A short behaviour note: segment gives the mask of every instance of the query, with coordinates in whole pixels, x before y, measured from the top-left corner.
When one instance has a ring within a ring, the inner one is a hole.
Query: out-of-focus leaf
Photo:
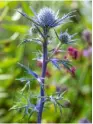
[[[18,31],[17,33],[16,31],[10,38],[10,40],[15,40],[19,35]]]
[[[5,98],[9,95],[8,94],[4,92],[0,92],[0,98]]]
[[[19,60],[16,58],[6,58],[8,59],[4,59],[1,63],[0,61],[0,68],[6,68],[11,66],[15,64],[17,64],[15,63]]]
[[[13,42],[15,39],[16,41],[16,39],[19,35],[18,31],[17,33],[16,31],[12,36],[7,39],[0,39],[0,44],[4,44]]]
[[[67,76],[62,77],[60,81],[61,84],[63,84],[67,82],[71,77],[70,75],[65,75]]]
[[[8,7],[5,7],[3,11],[0,16],[0,20],[1,22],[6,15],[9,9]],[[0,2],[0,4],[1,4],[1,3]]]
[[[12,75],[8,74],[0,74],[0,80],[7,80],[12,78]]]
[[[4,109],[0,109],[0,116],[4,114],[5,114],[6,110]]]
[[[7,6],[8,2],[9,1],[0,1],[0,9],[5,8],[3,7]]]
[[[17,12],[16,11],[12,17],[12,20],[15,21],[19,20],[21,16],[20,13]]]
[[[24,33],[28,31],[29,27],[26,25],[18,25],[14,24],[8,25],[2,24],[2,27],[13,32],[18,32],[23,34]]]
[[[26,2],[22,2],[22,6],[24,11],[25,12],[29,15],[33,16],[34,15],[31,10],[28,3]]]
[[[12,10],[14,10],[14,7],[15,9],[18,4],[19,2],[20,4],[20,0],[18,3],[16,0],[13,1],[11,0],[8,2],[8,7]]]

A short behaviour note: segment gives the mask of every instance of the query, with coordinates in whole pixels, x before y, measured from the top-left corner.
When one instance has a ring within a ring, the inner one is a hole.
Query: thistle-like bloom
[[[78,39],[72,39],[76,34],[76,33],[72,35],[68,34],[67,31],[67,29],[63,34],[61,31],[59,38],[59,40],[63,43],[68,44],[73,42],[77,40]]]
[[[68,19],[74,16],[70,15],[73,13],[71,12],[65,15],[61,18],[58,18],[58,13],[59,11],[56,13],[51,9],[47,7],[46,7],[42,9],[41,9],[37,15],[36,17],[37,17],[35,21],[39,24],[37,25],[40,25],[42,27],[49,27],[50,28],[55,27],[66,22],[66,19]]]
[[[47,7],[44,8],[43,8],[39,11],[38,15],[33,9],[34,8],[31,8],[35,16],[34,18],[30,18],[29,16],[24,13],[17,10],[18,12],[29,20],[33,22],[34,24],[43,28],[47,28],[45,27],[49,28],[52,28],[60,25],[67,22],[67,20],[74,16],[74,15],[71,14],[76,11],[73,11],[67,14],[60,18],[58,18],[58,12],[56,13],[51,9]]]
[[[48,8],[44,8],[40,10],[37,16],[37,17],[36,21],[39,22],[37,23],[43,27],[52,27],[56,25],[54,24],[58,18],[58,15],[57,17],[58,14],[55,14],[55,13],[52,9]]]

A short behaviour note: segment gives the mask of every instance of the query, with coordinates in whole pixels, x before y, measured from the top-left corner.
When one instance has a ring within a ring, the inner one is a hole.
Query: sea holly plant
[[[17,10],[18,14],[19,13],[27,19],[32,22],[33,28],[32,27],[32,32],[39,34],[39,38],[25,39],[21,44],[33,42],[37,43],[42,46],[40,47],[42,48],[41,51],[38,52],[37,58],[34,59],[39,62],[39,66],[42,67],[42,71],[40,76],[30,68],[20,63],[18,63],[27,73],[27,74],[32,76],[34,78],[25,78],[23,77],[16,80],[20,80],[22,82],[26,82],[26,84],[22,90],[23,92],[28,86],[30,90],[30,82],[33,82],[31,81],[36,80],[40,87],[40,94],[38,95],[34,95],[30,93],[29,93],[27,98],[23,97],[28,100],[25,102],[23,106],[19,107],[21,106],[16,105],[11,108],[12,109],[19,109],[24,108],[25,114],[25,115],[29,115],[29,119],[33,113],[36,112],[38,116],[37,117],[37,123],[41,123],[42,118],[42,114],[43,110],[47,107],[47,103],[51,103],[54,104],[55,110],[58,108],[59,108],[61,114],[64,107],[69,107],[70,103],[68,100],[64,99],[64,93],[66,92],[57,92],[54,94],[49,95],[51,96],[46,95],[45,91],[46,85],[46,78],[47,66],[50,62],[51,63],[61,72],[62,68],[63,70],[64,68],[74,76],[75,76],[75,69],[72,65],[68,58],[66,56],[62,59],[60,59],[56,57],[55,56],[56,53],[59,52],[63,54],[65,52],[61,48],[62,45],[66,44],[70,45],[74,43],[78,39],[73,39],[76,34],[77,33],[70,35],[67,30],[65,32],[61,32],[59,35],[56,31],[56,27],[57,27],[66,23],[70,22],[70,18],[71,18],[76,15],[74,15],[75,11],[65,14],[60,18],[58,17],[59,11],[56,13],[50,8],[46,7],[41,9],[40,10],[37,14],[33,8],[30,9],[33,11],[34,15],[33,19],[26,14],[21,11]],[[49,35],[51,34],[50,31],[51,30],[54,32],[57,39],[59,41],[57,46],[51,50],[50,51],[48,47],[51,43],[52,42],[48,39],[52,36]],[[70,47],[69,49],[70,53],[72,52],[76,59],[77,57],[77,53],[70,50],[72,49]],[[31,103],[31,99],[34,99],[35,97],[36,103],[37,104]],[[20,105],[22,101],[20,99]]]

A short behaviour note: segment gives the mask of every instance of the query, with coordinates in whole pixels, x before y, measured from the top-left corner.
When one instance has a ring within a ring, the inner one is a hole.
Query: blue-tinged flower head
[[[78,39],[73,39],[75,40],[71,39],[76,35],[76,33],[72,35],[68,34],[67,29],[63,34],[61,31],[59,38],[59,39],[61,42],[66,44],[74,42],[76,40]]]
[[[35,24],[36,23],[40,26],[44,28],[45,27],[52,28],[60,25],[67,22],[67,20],[74,16],[74,15],[71,14],[76,11],[73,11],[67,14],[64,14],[64,16],[60,18],[58,18],[58,15],[59,11],[58,11],[55,13],[51,8],[45,7],[46,8],[42,8],[37,15],[35,12],[36,11],[33,11],[35,15],[34,22],[35,20]]]
[[[41,9],[39,12],[40,13],[36,13],[32,7],[31,8],[35,16],[34,18],[31,18],[26,14],[18,10],[17,10],[21,15],[25,17],[29,20],[33,22],[34,24],[43,28],[47,28],[45,27],[50,28],[52,28],[60,25],[69,21],[66,21],[75,15],[71,15],[74,13],[72,12],[76,12],[74,11],[73,11],[67,14],[64,14],[64,16],[60,18],[58,18],[58,14],[59,10],[56,14],[51,8],[46,7]]]
[[[51,9],[47,7],[46,7],[42,9],[41,9],[38,14],[37,16],[37,20],[39,24],[43,27],[52,27],[52,25],[58,18],[54,11]]]

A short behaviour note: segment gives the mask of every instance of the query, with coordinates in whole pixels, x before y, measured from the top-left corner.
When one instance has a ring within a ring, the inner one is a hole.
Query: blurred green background
[[[33,17],[33,14],[29,6],[31,6],[38,12],[40,8],[47,6],[55,10],[55,11],[60,10],[59,15],[60,17],[69,12],[75,9],[77,10],[76,17],[72,18],[73,23],[69,23],[61,26],[56,29],[59,34],[61,30],[64,31],[68,28],[69,34],[78,33],[76,37],[78,40],[76,44],[72,46],[78,49],[79,55],[77,60],[71,61],[76,68],[76,78],[74,78],[68,73],[63,69],[61,74],[53,65],[49,64],[48,68],[50,75],[46,80],[47,85],[46,90],[46,94],[50,94],[54,93],[58,89],[62,91],[67,88],[68,92],[63,96],[71,101],[71,108],[63,108],[63,112],[61,117],[59,111],[56,113],[53,105],[50,106],[50,109],[46,109],[43,114],[42,122],[67,123],[78,123],[82,118],[88,119],[91,123],[92,119],[92,104],[91,100],[92,94],[91,96],[92,88],[91,90],[92,84],[92,62],[91,57],[92,51],[91,53],[92,43],[91,37],[92,23],[92,1],[19,1],[5,2],[1,1],[0,4],[0,123],[7,122],[28,122],[24,117],[22,120],[22,113],[15,111],[8,111],[15,103],[16,96],[18,100],[21,97],[19,92],[23,88],[24,84],[19,81],[15,80],[15,79],[23,76],[27,76],[23,69],[18,66],[17,63],[18,62],[28,65],[35,71],[41,75],[41,69],[38,67],[36,62],[32,59],[36,56],[34,52],[41,50],[40,46],[34,43],[30,43],[25,45],[18,46],[28,35],[32,25],[28,20],[15,11],[15,9],[19,9],[23,11],[29,15],[29,16]],[[31,92],[36,93],[34,94],[39,94],[39,86],[34,80],[31,84]],[[33,114],[29,122],[36,122],[37,118],[37,114]],[[54,39],[54,43],[49,47],[53,48],[58,43],[57,39]],[[64,45],[63,49],[67,49],[69,47]]]

